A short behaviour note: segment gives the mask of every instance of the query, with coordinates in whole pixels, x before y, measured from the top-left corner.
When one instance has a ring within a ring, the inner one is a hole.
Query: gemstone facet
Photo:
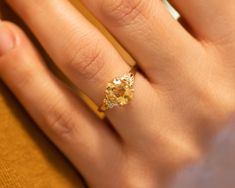
[[[130,72],[123,75],[119,77],[114,78],[112,81],[107,84],[105,92],[105,98],[103,102],[103,104],[99,109],[99,111],[105,111],[114,107],[119,106],[123,106],[127,104],[133,99],[134,93],[134,88],[135,72],[131,72],[130,70]]]

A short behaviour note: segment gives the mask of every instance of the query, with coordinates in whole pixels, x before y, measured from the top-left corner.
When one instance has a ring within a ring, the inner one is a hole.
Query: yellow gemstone
[[[124,79],[120,78],[117,78],[112,81],[113,82],[108,83],[106,90],[106,97],[108,100],[110,107],[112,107],[118,105],[123,105],[127,104],[132,100],[134,93],[133,84],[131,84]]]

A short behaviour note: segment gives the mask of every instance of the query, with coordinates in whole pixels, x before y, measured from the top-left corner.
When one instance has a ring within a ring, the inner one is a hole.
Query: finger
[[[179,62],[180,57],[182,57],[182,53],[187,54],[187,49],[191,49],[192,47],[197,45],[195,41],[181,26],[177,21],[172,18],[165,8],[161,1],[151,0],[133,0],[129,1],[125,0],[81,0],[105,25],[131,53],[145,72],[152,80],[161,79],[162,74],[164,67],[168,69],[171,67],[172,63]]]
[[[57,1],[55,0],[44,1],[12,0],[8,0],[8,2],[25,21],[30,27],[50,56],[59,67],[77,86],[96,102],[101,103],[103,96],[103,92],[106,82],[113,78],[114,75],[119,75],[125,72],[129,71],[129,66],[123,61],[119,55],[104,37],[66,0]]]
[[[96,104],[100,104],[104,97],[104,91],[107,83],[115,77],[129,71],[129,66],[125,63],[117,52],[105,38],[101,33],[100,33],[79,13],[75,9],[68,1],[64,0],[59,1],[53,0],[46,1],[8,0],[9,4],[17,11],[28,24],[56,63],[78,87],[96,102]],[[137,121],[142,122],[146,119],[142,116],[136,117],[136,111],[146,109],[144,99],[149,97],[150,94],[153,93],[153,89],[142,75],[137,74],[135,87],[136,93],[131,105],[125,106],[123,111],[120,107],[116,110],[111,110],[108,115],[116,129],[120,134],[125,133],[135,134],[138,130],[138,126],[144,126],[144,124],[136,124],[136,127],[127,128],[125,124],[133,124]],[[129,121],[123,124],[121,120],[127,119],[127,116]],[[118,119],[114,117],[120,117]]]
[[[104,180],[104,177],[110,173],[113,165],[112,161],[118,161],[121,154],[119,142],[111,130],[92,113],[85,106],[67,87],[56,79],[46,68],[42,59],[32,46],[24,34],[14,25],[7,23],[0,23],[0,77],[9,87],[14,93],[40,127],[50,138],[65,154],[81,172],[88,181],[99,183]],[[100,177],[101,174],[105,176]]]
[[[170,0],[170,1],[180,13],[188,23],[198,38],[202,40],[211,40],[215,42],[225,42],[224,40],[230,39],[233,35],[235,29],[234,22],[235,15],[234,0],[224,2],[220,0],[206,0],[208,1],[200,0]]]

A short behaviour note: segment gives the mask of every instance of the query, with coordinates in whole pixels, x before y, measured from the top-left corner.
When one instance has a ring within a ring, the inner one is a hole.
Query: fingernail
[[[0,56],[6,53],[6,52],[14,47],[14,40],[12,32],[0,21]]]

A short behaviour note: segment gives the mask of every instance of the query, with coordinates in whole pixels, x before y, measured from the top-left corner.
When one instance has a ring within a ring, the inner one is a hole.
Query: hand
[[[193,0],[171,1],[183,16],[181,24],[172,18],[163,5],[161,1],[151,0],[83,0],[84,3],[111,32],[137,61],[141,71],[136,76],[134,99],[127,106],[110,109],[106,114],[109,121],[102,121],[85,105],[72,89],[68,87],[49,71],[43,59],[21,29],[9,22],[2,22],[0,26],[0,77],[8,85],[40,127],[71,161],[84,177],[91,187],[104,188],[151,188],[162,187],[170,182],[172,176],[183,167],[198,159],[203,155],[210,140],[223,126],[235,112],[235,14],[234,1],[230,0],[225,3],[218,0]],[[98,105],[102,103],[107,82],[117,76],[129,71],[130,68],[103,35],[93,26],[66,0],[5,0],[22,18],[27,24],[55,63],[74,84],[77,88],[85,93]]]

